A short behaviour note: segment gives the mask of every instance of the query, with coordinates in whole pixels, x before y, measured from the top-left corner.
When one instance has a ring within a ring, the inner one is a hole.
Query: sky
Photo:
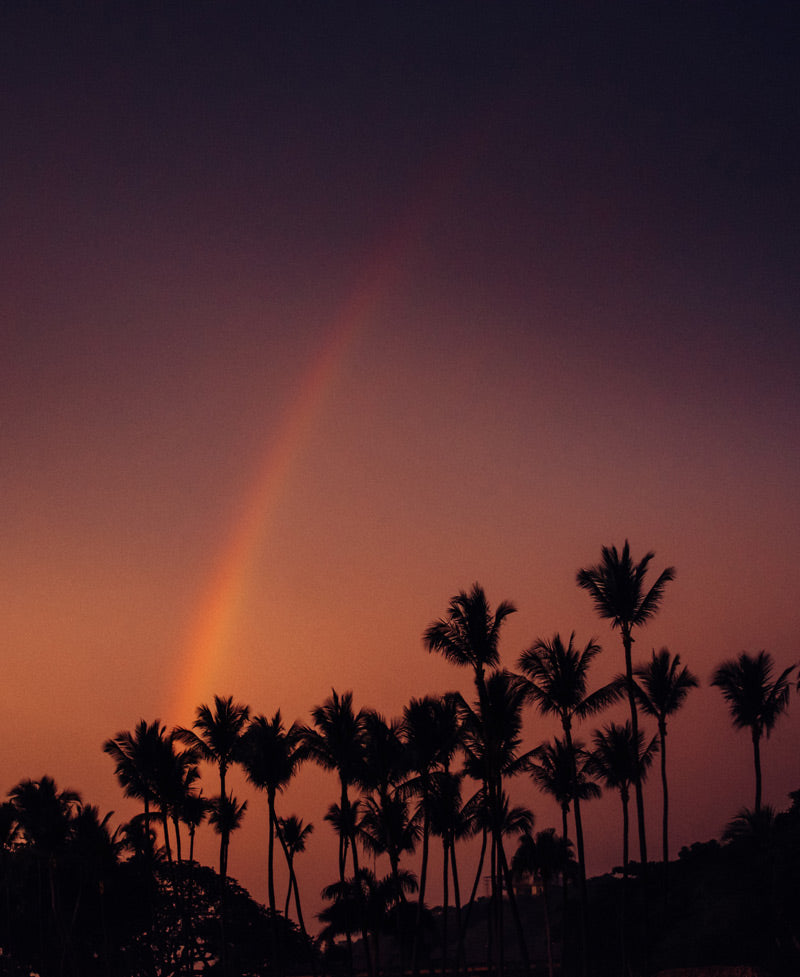
[[[219,694],[303,724],[332,690],[353,690],[356,704],[398,717],[411,697],[455,689],[471,695],[471,677],[425,651],[421,635],[457,592],[479,580],[494,605],[507,598],[519,607],[503,631],[501,661],[512,669],[521,651],[555,632],[603,644],[591,681],[603,685],[623,667],[619,635],[596,617],[574,574],[629,538],[635,560],[654,550],[653,569],[677,568],[659,616],[636,636],[635,659],[666,645],[702,679],[670,729],[672,848],[715,837],[754,793],[749,736],[734,732],[710,674],[721,660],[766,648],[781,669],[800,660],[797,560],[800,549],[800,301],[798,11],[791,4],[666,4],[286,3],[80,5],[10,2],[0,12],[0,242],[0,604],[3,610],[3,708],[0,712],[0,793],[46,773],[123,821],[138,809],[123,798],[102,742],[143,719],[189,726],[197,706]],[[319,889],[336,875],[335,839],[322,817],[338,794],[331,776],[304,768],[278,806],[316,824],[308,852],[297,861],[307,917],[320,909]],[[796,694],[764,751],[765,801],[784,808],[799,783],[800,700]],[[265,900],[266,802],[238,777],[233,787],[250,808],[230,852],[230,873]],[[589,871],[604,872],[621,860],[619,801],[609,795],[584,814]],[[538,828],[559,825],[557,810],[522,780],[511,795],[534,808]],[[646,789],[650,849],[658,852],[658,777]],[[524,744],[533,748],[556,730],[528,710]],[[199,855],[213,865],[217,839],[206,829]],[[204,792],[215,792],[214,770],[204,769]]]

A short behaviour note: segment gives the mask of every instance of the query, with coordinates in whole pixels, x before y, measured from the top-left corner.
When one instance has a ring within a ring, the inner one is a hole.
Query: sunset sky
[[[538,637],[560,632],[603,644],[594,679],[599,686],[623,667],[621,644],[575,584],[576,569],[599,561],[601,546],[630,541],[635,559],[654,549],[654,570],[676,566],[660,616],[637,636],[636,657],[667,644],[703,680],[669,733],[674,850],[719,835],[728,819],[754,798],[750,737],[732,731],[721,695],[707,684],[715,664],[744,650],[768,649],[781,669],[800,659],[800,383],[800,88],[798,10],[793,4],[603,4],[347,3],[227,4],[121,5],[117,14],[11,0],[0,13],[0,462],[1,603],[3,628],[0,793],[46,773],[123,821],[138,809],[122,797],[102,742],[142,718],[187,725],[215,692],[300,722],[335,689],[395,717],[412,696],[470,687],[470,677],[425,652],[420,636],[456,592],[480,580],[492,602],[516,602],[500,648],[507,667]],[[279,803],[317,826],[298,870],[309,917],[320,908],[318,890],[336,876],[335,841],[322,816],[337,796],[333,778],[307,768]],[[765,801],[783,808],[800,784],[800,698],[793,693],[790,711],[764,749]],[[231,847],[230,872],[263,901],[267,801],[238,780],[234,790],[251,808]],[[593,803],[585,814],[590,872],[605,871],[621,859],[617,797]],[[538,829],[559,823],[556,808],[519,780],[512,797],[535,808]],[[659,786],[655,775],[646,792],[651,851],[658,852]],[[555,732],[530,710],[525,733],[530,748]],[[200,856],[214,864],[216,839],[206,827]],[[205,793],[218,789],[213,769],[205,769]]]

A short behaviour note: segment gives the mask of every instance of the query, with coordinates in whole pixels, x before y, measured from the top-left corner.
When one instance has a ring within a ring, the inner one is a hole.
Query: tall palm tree
[[[637,563],[632,560],[627,538],[620,554],[615,547],[602,547],[602,557],[599,564],[578,570],[576,579],[579,588],[586,590],[592,598],[596,611],[601,618],[610,620],[612,628],[620,630],[625,658],[625,674],[631,718],[631,730],[635,741],[638,736],[638,721],[632,665],[633,629],[647,623],[658,611],[662,602],[666,584],[675,578],[675,567],[665,568],[647,590],[645,583],[648,568],[655,555],[651,550]],[[642,784],[637,779],[634,784],[635,789],[640,856],[643,873],[647,864],[647,850]]]
[[[763,650],[754,655],[742,652],[737,659],[724,661],[714,671],[711,684],[718,687],[728,703],[733,724],[735,729],[750,728],[753,747],[755,774],[755,800],[754,811],[758,813],[761,807],[762,785],[760,742],[764,735],[769,736],[777,721],[787,708],[789,699],[789,677],[796,666],[789,666],[773,681],[774,662],[771,655]]]
[[[584,972],[588,969],[588,933],[585,859],[576,753],[572,739],[572,727],[574,722],[596,714],[619,697],[619,683],[610,683],[591,693],[587,693],[588,669],[602,648],[592,639],[581,652],[574,646],[574,631],[565,645],[558,632],[549,641],[541,638],[519,656],[518,666],[522,672],[528,697],[535,702],[542,715],[557,715],[560,719],[571,766],[572,796],[574,807],[579,875],[579,884]]]
[[[485,698],[485,674],[487,668],[496,668],[499,664],[499,639],[502,626],[508,616],[517,610],[511,601],[502,601],[493,612],[482,587],[476,581],[469,592],[461,591],[450,600],[447,615],[430,625],[424,633],[423,640],[429,652],[439,652],[449,661],[459,666],[472,668],[480,701]]]
[[[201,758],[218,766],[220,779],[220,812],[214,826],[220,834],[220,876],[223,887],[226,876],[227,854],[229,839],[225,832],[231,819],[226,816],[228,799],[226,784],[226,777],[229,766],[240,758],[242,736],[249,716],[249,706],[233,702],[232,696],[225,698],[215,695],[213,710],[207,703],[198,707],[192,729],[176,728],[175,737],[195,750]]]
[[[657,653],[653,650],[651,659],[645,664],[638,664],[633,671],[639,680],[636,685],[636,697],[644,712],[656,719],[658,726],[663,804],[662,809],[662,858],[666,888],[666,874],[669,857],[668,830],[668,816],[669,804],[666,765],[666,749],[667,719],[682,707],[691,689],[698,686],[698,678],[685,666],[681,667],[680,654],[673,655],[664,647]]]
[[[264,715],[255,716],[243,736],[241,758],[248,781],[258,788],[266,792],[268,805],[268,894],[270,910],[273,914],[277,912],[274,883],[274,845],[278,821],[275,805],[277,793],[283,791],[297,771],[305,755],[302,727],[294,722],[285,729],[279,709],[270,720]]]

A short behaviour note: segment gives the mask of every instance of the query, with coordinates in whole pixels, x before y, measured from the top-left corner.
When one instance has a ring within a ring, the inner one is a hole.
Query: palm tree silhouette
[[[666,766],[666,749],[667,719],[682,707],[691,689],[698,686],[698,678],[685,666],[681,667],[680,654],[673,655],[664,647],[657,653],[653,650],[651,659],[645,664],[639,664],[633,670],[639,681],[636,685],[636,697],[644,712],[656,719],[658,727],[663,804],[662,811],[662,857],[664,873],[664,885],[666,893],[667,866],[669,861],[668,822],[669,799]]]
[[[220,836],[220,873],[221,883],[224,888],[227,872],[227,854],[229,839],[226,833],[228,823],[233,822],[227,807],[229,799],[226,788],[226,775],[231,764],[240,758],[241,740],[249,715],[249,706],[233,702],[232,696],[225,698],[215,695],[213,711],[206,703],[198,707],[192,729],[180,728],[175,729],[175,737],[197,751],[200,758],[219,767],[220,787],[217,820],[213,823]]]
[[[301,908],[299,888],[294,868],[294,859],[297,854],[305,851],[307,842],[314,829],[314,825],[310,823],[306,824],[296,815],[292,814],[287,817],[278,819],[278,834],[283,844],[289,870],[289,881],[284,910],[284,915],[288,918],[291,896],[294,892],[296,912],[301,931],[305,936],[306,932]]]
[[[755,774],[755,799],[754,810],[757,814],[761,810],[762,780],[760,742],[764,734],[768,738],[777,721],[787,708],[789,699],[789,677],[795,666],[789,666],[773,681],[774,663],[770,654],[762,649],[756,656],[743,651],[737,659],[724,661],[714,671],[710,684],[717,686],[728,703],[733,724],[735,729],[750,728],[753,747]]]
[[[628,540],[626,540],[621,554],[613,547],[602,547],[602,561],[594,566],[578,570],[576,579],[579,587],[589,592],[599,617],[610,620],[612,628],[620,630],[625,654],[625,674],[631,718],[631,729],[634,740],[638,738],[638,722],[631,652],[633,641],[632,630],[647,623],[659,611],[666,584],[675,578],[675,569],[671,567],[664,569],[649,589],[645,590],[645,579],[650,563],[655,555],[651,550],[636,564],[631,558]],[[640,857],[643,873],[647,869],[647,851],[642,785],[637,779],[634,783],[636,799]]]
[[[356,839],[356,811],[349,797],[350,787],[360,782],[364,772],[364,748],[366,713],[362,710],[354,711],[352,690],[339,695],[334,688],[330,697],[311,711],[314,727],[303,727],[303,741],[309,757],[323,768],[338,773],[340,787],[340,803],[331,807],[325,818],[338,826],[339,843],[338,864],[340,887],[345,888],[347,851],[352,850],[353,878],[359,876],[359,863]],[[346,933],[349,966],[352,971],[352,933],[349,928]],[[368,968],[371,972],[371,963],[367,942],[365,938]]]
[[[468,923],[476,892],[477,880],[481,872],[487,837],[491,840],[490,859],[491,910],[490,917],[494,930],[489,933],[494,941],[499,935],[502,889],[508,875],[502,842],[502,835],[506,824],[507,804],[503,785],[505,779],[525,771],[531,753],[520,754],[522,723],[522,710],[527,694],[522,678],[506,670],[494,670],[486,680],[483,697],[472,709],[463,698],[459,700],[465,759],[465,773],[483,785],[473,803],[476,817],[483,818],[484,835],[477,873],[466,915],[465,928]],[[527,951],[522,931],[517,927],[522,957],[527,961]],[[509,890],[509,901],[517,923],[513,890]]]
[[[149,834],[151,813],[150,807],[157,799],[156,783],[158,766],[161,760],[166,729],[158,718],[149,724],[143,718],[132,731],[121,731],[104,743],[103,750],[115,763],[115,774],[123,790],[124,796],[143,801],[145,832]]]
[[[69,937],[61,909],[58,881],[59,868],[74,830],[75,819],[82,806],[80,795],[75,791],[68,789],[59,790],[51,777],[45,776],[38,780],[24,779],[8,793],[23,843],[45,870],[48,889],[51,927],[46,927],[44,908],[40,919],[41,933],[53,934],[48,940],[54,963],[53,972],[62,972]]]
[[[249,782],[267,794],[268,810],[268,889],[269,907],[273,914],[277,913],[274,882],[274,845],[278,821],[275,806],[277,792],[283,791],[297,771],[305,755],[302,728],[295,722],[286,730],[279,709],[270,720],[264,715],[255,716],[242,737],[241,759]]]
[[[571,843],[567,838],[558,836],[552,827],[536,833],[535,838],[529,831],[520,837],[516,851],[512,859],[512,869],[517,874],[528,872],[541,884],[545,918],[545,931],[549,977],[553,977],[554,971],[552,947],[551,918],[551,886],[560,878],[565,879],[572,862]]]
[[[554,714],[560,718],[566,746],[570,760],[571,792],[574,808],[578,857],[581,931],[584,973],[588,970],[588,919],[585,860],[576,753],[572,739],[572,726],[574,722],[596,714],[619,697],[619,683],[611,683],[591,693],[587,693],[588,669],[602,648],[592,639],[581,652],[575,647],[573,631],[566,646],[557,632],[550,641],[540,638],[519,657],[518,666],[523,673],[527,696],[534,701],[542,715]]]
[[[227,877],[228,854],[230,835],[240,828],[247,809],[247,800],[240,804],[235,796],[225,794],[213,798],[209,817],[209,821],[216,833],[220,835],[221,841],[220,874],[224,884]]]
[[[587,760],[587,771],[602,781],[605,787],[618,790],[621,797],[623,830],[622,863],[623,869],[622,904],[620,920],[620,929],[622,960],[621,972],[626,974],[628,953],[626,932],[628,867],[629,863],[629,819],[628,808],[631,785],[643,782],[658,746],[656,736],[645,746],[643,732],[634,733],[630,722],[626,721],[624,725],[611,722],[593,734],[593,749]]]
[[[549,795],[559,804],[562,822],[562,837],[569,840],[568,815],[576,787],[573,770],[573,760],[577,777],[577,788],[581,802],[600,797],[600,787],[586,776],[585,769],[586,752],[582,741],[573,740],[571,751],[565,741],[557,737],[551,742],[545,742],[532,751],[527,767],[531,778],[541,791]]]

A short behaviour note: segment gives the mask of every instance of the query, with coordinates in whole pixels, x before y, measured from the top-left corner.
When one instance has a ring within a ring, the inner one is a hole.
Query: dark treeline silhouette
[[[107,816],[49,778],[17,783],[0,809],[0,975],[39,973],[43,977],[220,974],[229,977],[264,974],[457,974],[478,966],[492,973],[645,974],[661,968],[714,963],[766,964],[776,973],[797,972],[800,928],[792,878],[800,868],[800,791],[780,814],[761,804],[761,742],[787,708],[792,665],[773,680],[773,659],[765,652],[721,663],[711,678],[730,704],[733,726],[750,728],[755,756],[756,803],[733,818],[721,842],[693,845],[669,862],[666,729],[699,681],[666,647],[637,665],[632,658],[632,632],[655,615],[675,570],[668,568],[646,585],[652,553],[635,563],[626,540],[623,550],[604,547],[600,564],[578,572],[578,585],[588,591],[600,616],[622,633],[625,672],[593,690],[589,670],[602,649],[595,639],[536,638],[517,660],[518,673],[503,666],[499,645],[504,624],[516,607],[507,600],[493,608],[479,583],[453,597],[443,617],[424,630],[423,647],[472,672],[474,694],[449,693],[412,699],[394,719],[356,705],[352,691],[336,692],[310,710],[310,723],[285,723],[279,709],[269,718],[226,696],[198,706],[193,727],[169,729],[157,719],[117,733],[103,744],[123,793],[141,803],[141,812],[113,831]],[[338,836],[338,857],[330,869],[316,938],[308,930],[296,868],[316,827],[284,809],[284,795],[302,764],[315,764],[335,775],[339,786],[324,818]],[[265,799],[267,908],[258,905],[227,874],[229,851],[240,825],[258,806],[230,795],[226,776],[235,764]],[[587,880],[584,823],[603,789],[620,794],[620,866],[606,876]],[[661,755],[662,852],[660,862],[646,866],[644,830],[644,789],[648,768]],[[561,825],[535,829],[533,810],[511,803],[511,783],[523,779],[558,801]],[[561,737],[525,750],[522,732],[531,707],[560,721]],[[217,871],[194,861],[196,831],[215,830],[220,840]],[[441,907],[427,905],[431,844],[442,845]],[[465,879],[459,856],[468,841],[479,850],[475,875]],[[630,794],[635,797],[640,859],[629,855]],[[619,700],[626,700],[631,717],[623,723],[597,718]],[[202,764],[213,768],[219,793],[203,794]],[[275,859],[286,862],[287,891],[276,891]],[[591,718],[599,724],[579,739],[575,727]],[[759,912],[747,914],[757,894]]]

